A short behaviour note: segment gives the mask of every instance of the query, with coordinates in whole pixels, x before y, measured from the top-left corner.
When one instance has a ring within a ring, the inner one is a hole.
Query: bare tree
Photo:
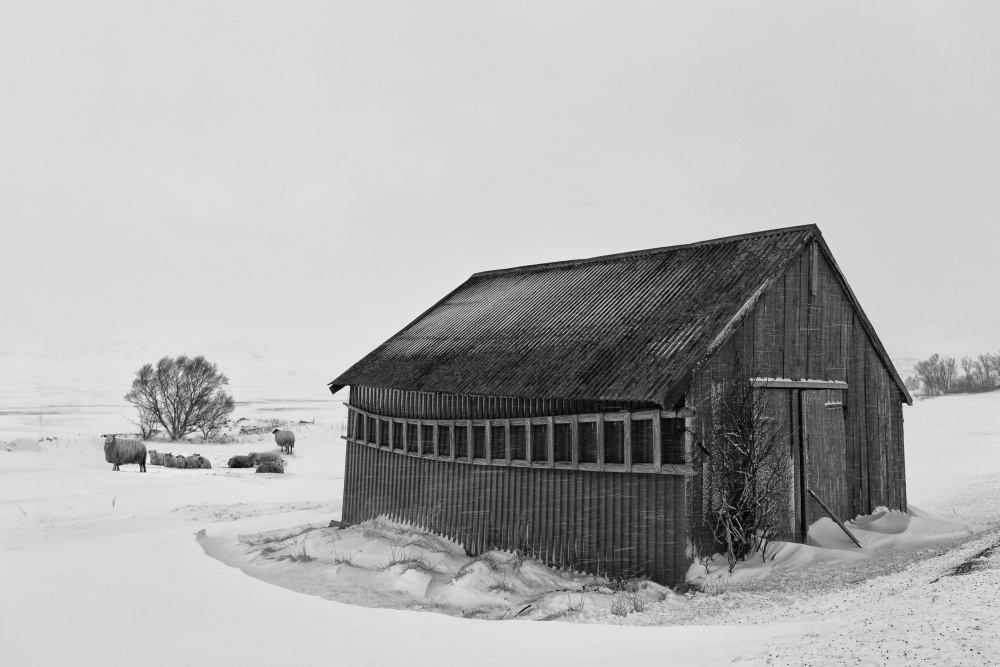
[[[957,376],[956,362],[954,358],[946,357],[942,358],[938,354],[934,354],[929,359],[916,363],[915,371],[922,382],[926,392],[930,395],[938,395],[947,394],[953,391]]]
[[[234,408],[233,399],[229,396],[220,392],[214,396],[210,400],[203,413],[203,418],[197,428],[206,440],[214,436],[218,431],[226,422]]]
[[[228,378],[219,372],[216,365],[199,356],[192,358],[183,355],[175,359],[164,357],[154,366],[148,363],[138,370],[130,391],[124,398],[138,409],[141,423],[144,413],[151,416],[162,425],[172,440],[178,440],[191,433],[199,431],[208,435],[222,426],[234,408],[234,400],[222,388],[228,384]]]
[[[960,364],[965,375],[964,380],[966,387],[969,391],[973,391],[976,383],[975,372],[975,361],[970,356],[966,355],[962,357]]]
[[[157,425],[159,425],[159,421],[153,412],[143,407],[137,407],[138,416],[138,420],[128,420],[140,429],[141,436],[144,440],[150,438],[155,430]]]
[[[995,380],[995,383],[1000,383],[1000,353],[987,353],[987,359],[991,368],[991,373]]]
[[[787,443],[764,388],[756,387],[738,371],[731,387],[720,386],[713,398],[712,425],[708,440],[712,444],[708,463],[706,492],[710,499],[709,524],[717,541],[727,546],[730,571],[739,562],[759,551],[779,535],[789,487],[790,465]]]
[[[987,353],[978,355],[977,364],[977,369],[979,372],[979,384],[982,391],[991,391],[995,388],[996,380],[994,355]]]
[[[956,359],[949,357],[943,357],[940,362],[939,379],[943,394],[948,394],[952,392],[954,383],[957,377]]]

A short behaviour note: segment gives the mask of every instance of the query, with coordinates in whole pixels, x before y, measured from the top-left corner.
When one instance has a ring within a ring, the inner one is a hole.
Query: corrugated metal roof
[[[705,357],[746,304],[782,273],[788,263],[814,238],[821,237],[817,226],[809,225],[697,243],[582,260],[552,263],[478,273],[332,382],[331,389],[352,385],[470,394],[571,399],[651,401],[663,405],[689,383],[692,369]]]

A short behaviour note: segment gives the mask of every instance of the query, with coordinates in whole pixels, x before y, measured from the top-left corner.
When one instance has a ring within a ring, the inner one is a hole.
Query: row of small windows
[[[678,418],[660,418],[659,443],[655,442],[654,417],[630,418],[628,439],[624,420],[592,420],[576,422],[575,439],[573,424],[564,422],[546,423],[521,423],[489,422],[485,424],[413,423],[373,417],[353,410],[348,423],[348,437],[373,445],[411,454],[444,458],[502,461],[624,465],[626,461],[626,443],[628,448],[632,465],[654,464],[658,444],[661,463],[680,464],[685,462],[685,421]],[[600,445],[603,434],[603,461]]]

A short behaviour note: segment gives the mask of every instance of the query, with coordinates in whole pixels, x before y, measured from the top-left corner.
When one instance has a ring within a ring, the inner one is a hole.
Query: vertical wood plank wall
[[[844,467],[850,517],[871,512],[877,506],[906,509],[905,471],[903,449],[902,398],[889,371],[882,362],[828,261],[821,252],[815,254],[816,267],[813,275],[814,252],[806,248],[790,266],[782,278],[769,288],[732,336],[694,376],[685,403],[696,410],[695,429],[704,434],[710,430],[712,384],[731,382],[734,362],[738,356],[745,372],[761,377],[845,381],[849,387],[845,392],[847,456]],[[702,518],[708,510],[702,491],[705,456],[694,462],[700,473],[692,482],[689,531],[693,539],[709,549],[712,537],[704,528]],[[774,391],[778,401],[788,402],[779,409],[787,430],[791,455],[798,428],[794,391]],[[790,501],[798,512],[803,501],[797,492]],[[795,530],[792,537],[802,540],[801,530]],[[795,475],[802,474],[795,460]]]
[[[689,562],[686,553],[684,477],[667,475],[483,466],[411,457],[347,442],[343,519],[352,523],[383,515],[445,534],[463,545],[471,555],[494,549],[519,549],[549,564],[615,576],[645,574],[658,583],[673,585],[682,580]]]

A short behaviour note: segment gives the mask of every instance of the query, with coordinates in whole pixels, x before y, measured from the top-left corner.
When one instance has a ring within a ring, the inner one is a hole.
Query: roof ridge
[[[683,244],[585,258],[566,260],[483,271],[475,273],[470,278],[499,275],[507,273],[530,272],[604,262],[634,257],[638,257],[672,251],[740,241],[752,238],[758,238],[807,230],[814,231],[820,238],[823,234],[815,223],[797,226],[779,228]]]

